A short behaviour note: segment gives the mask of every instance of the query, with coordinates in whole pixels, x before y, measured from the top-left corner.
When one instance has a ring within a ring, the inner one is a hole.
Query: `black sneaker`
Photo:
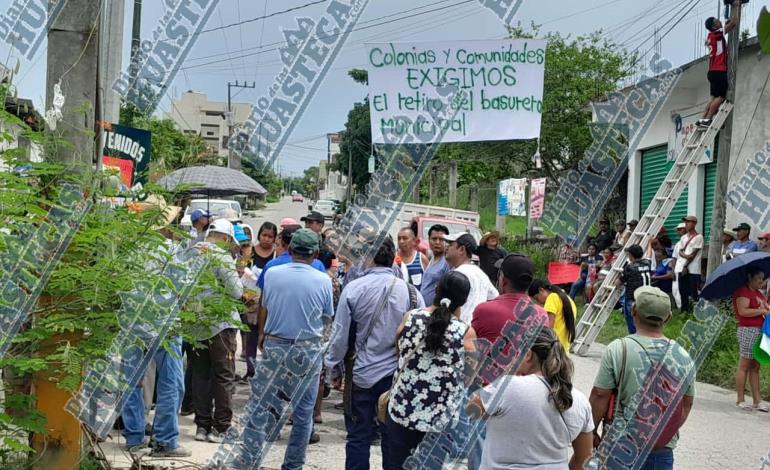
[[[310,437],[309,442],[309,444],[315,444],[319,442],[320,442],[320,437],[318,433],[317,432],[313,432]]]
[[[171,458],[190,457],[193,453],[185,447],[179,446],[175,448],[171,448],[167,446],[160,445],[156,445],[150,454],[151,457],[160,458]]]
[[[702,129],[706,129],[711,126],[712,120],[710,119],[701,119],[696,122],[696,126]]]
[[[209,433],[207,430],[201,427],[198,427],[196,431],[195,440],[200,442],[204,442],[207,441],[207,437]]]

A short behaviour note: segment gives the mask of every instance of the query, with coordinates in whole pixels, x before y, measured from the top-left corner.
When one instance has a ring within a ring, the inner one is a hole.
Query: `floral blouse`
[[[388,409],[391,419],[406,428],[422,432],[439,432],[457,418],[464,393],[463,373],[464,369],[464,350],[463,339],[467,330],[467,325],[453,316],[445,334],[446,349],[437,353],[428,352],[425,348],[425,340],[430,313],[421,309],[409,311],[404,328],[397,342],[400,352],[398,377],[392,389]]]

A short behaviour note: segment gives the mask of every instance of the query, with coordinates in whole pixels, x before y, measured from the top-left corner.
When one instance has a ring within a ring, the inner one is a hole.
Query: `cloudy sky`
[[[481,39],[503,38],[505,30],[497,17],[474,0],[370,0],[368,6],[289,139],[289,143],[279,156],[278,165],[283,174],[300,174],[303,169],[326,157],[326,133],[343,129],[348,109],[367,94],[365,87],[353,83],[345,74],[349,68],[366,66],[364,43],[370,42]],[[234,90],[234,101],[253,102],[268,90],[282,66],[276,48],[284,40],[279,28],[293,26],[298,15],[319,18],[323,13],[327,2],[308,6],[263,20],[257,18],[308,4],[315,0],[219,0],[219,4],[205,28],[220,28],[200,35],[160,107],[160,112],[170,110],[170,99],[188,90],[204,92],[213,100],[226,100],[228,81],[256,81],[256,89]],[[542,30],[577,35],[602,29],[608,38],[629,49],[651,54],[654,50],[657,27],[661,53],[675,64],[685,63],[705,54],[703,20],[709,16],[716,15],[722,0],[681,0],[670,2],[655,0],[526,0],[516,18],[528,25],[531,21],[542,26]],[[33,99],[39,109],[43,107],[45,91],[45,42],[32,61],[21,59],[19,95]],[[143,36],[149,35],[163,13],[163,1],[145,0],[142,15]],[[745,9],[743,28],[754,34],[757,17],[763,5],[770,7],[770,0],[752,0]],[[133,0],[125,0],[124,61],[129,53]],[[0,46],[0,58],[15,66],[17,54],[3,42]],[[10,4],[10,0],[1,0],[0,11],[4,12]]]

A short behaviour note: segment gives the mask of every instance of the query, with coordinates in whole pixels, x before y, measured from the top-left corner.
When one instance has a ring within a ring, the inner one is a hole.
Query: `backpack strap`
[[[622,349],[621,362],[621,367],[618,380],[616,383],[616,388],[619,394],[622,384],[624,380],[627,358],[627,346],[625,341],[625,338],[621,338]],[[621,412],[621,406],[619,396],[616,400],[615,415]]]

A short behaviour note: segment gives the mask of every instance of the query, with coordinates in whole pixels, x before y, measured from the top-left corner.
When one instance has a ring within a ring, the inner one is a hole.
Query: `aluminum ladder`
[[[724,102],[707,129],[699,129],[691,135],[650,204],[622,250],[615,260],[610,271],[576,326],[576,335],[571,347],[571,351],[584,357],[601,330],[621,295],[622,289],[615,286],[627,261],[625,249],[633,245],[639,245],[645,250],[652,238],[657,235],[696,168],[706,148],[713,140],[734,107],[730,102]]]

